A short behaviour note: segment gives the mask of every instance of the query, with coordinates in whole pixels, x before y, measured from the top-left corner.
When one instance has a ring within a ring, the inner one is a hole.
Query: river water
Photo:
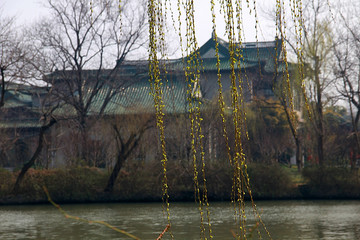
[[[360,240],[360,201],[259,201],[257,206],[263,220],[273,239],[293,240],[302,239],[317,240],[338,240],[342,239],[353,240]],[[92,224],[65,218],[58,209],[49,204],[41,205],[0,206],[0,239],[92,239],[132,239],[100,224],[92,223]],[[142,239],[156,239],[168,223],[162,209],[162,204],[156,203],[130,203],[124,204],[110,203],[108,204],[85,204],[63,205],[62,207],[68,214],[91,220],[104,221]],[[200,239],[200,215],[195,203],[174,203],[170,205],[173,239],[189,240]],[[237,228],[234,222],[234,210],[230,203],[210,203],[212,230],[215,239],[225,240],[234,239],[233,234]],[[249,205],[248,217],[249,215],[248,226],[253,226],[254,224]],[[166,233],[163,239],[170,239],[169,233]],[[262,239],[269,239],[264,233]]]

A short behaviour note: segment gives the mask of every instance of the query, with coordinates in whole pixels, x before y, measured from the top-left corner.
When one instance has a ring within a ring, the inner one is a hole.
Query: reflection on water
[[[271,234],[273,239],[288,240],[305,239],[338,240],[342,239],[351,240],[360,239],[360,201],[262,201],[257,203],[258,210],[262,212],[262,218]],[[0,206],[0,239],[124,239],[128,239],[123,235],[101,225],[84,223],[65,218],[57,209],[50,205],[35,205],[33,206]],[[105,221],[142,239],[155,239],[167,224],[166,217],[162,210],[161,204],[155,203],[138,204],[101,204],[67,205],[62,206],[69,214],[92,220],[100,220]],[[200,239],[200,217],[195,203],[173,203],[171,209],[172,229],[175,239]],[[224,240],[233,238],[230,230],[236,230],[233,209],[229,203],[211,203],[211,220],[214,238]],[[253,219],[249,217],[248,225],[253,226]],[[167,233],[163,239],[170,239]],[[252,214],[249,207],[248,216]],[[267,235],[263,235],[265,240]]]

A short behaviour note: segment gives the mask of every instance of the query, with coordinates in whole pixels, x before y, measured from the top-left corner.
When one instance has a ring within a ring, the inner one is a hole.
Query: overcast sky
[[[47,0],[0,0],[3,13],[8,16],[16,16],[18,24],[30,24],[35,21],[46,15],[48,10],[44,6]],[[210,7],[210,0],[195,0],[195,8],[197,38],[200,46],[206,42],[211,37],[212,27]],[[254,15],[250,16],[247,14],[248,10],[244,5],[244,11],[247,15],[244,17],[245,35],[245,41],[255,41]],[[274,24],[260,18],[261,31],[258,32],[258,40],[272,40],[275,38],[275,34],[270,30],[274,28]],[[217,17],[217,31],[220,37],[227,39],[223,35],[225,31],[224,26],[225,26],[221,17]],[[262,11],[268,0],[256,0],[257,4],[258,14],[261,15]],[[176,3],[177,0],[172,0]]]
[[[18,24],[29,24],[37,19],[42,16],[46,15],[47,11],[47,9],[43,7],[43,6],[46,1],[47,0],[0,0],[0,5],[2,9],[3,14],[9,16],[16,16]]]

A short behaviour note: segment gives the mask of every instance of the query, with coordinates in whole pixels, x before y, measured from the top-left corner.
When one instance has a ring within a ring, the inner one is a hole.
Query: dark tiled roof
[[[153,113],[155,112],[153,96],[150,94],[151,90],[150,82],[146,79],[142,79],[142,81],[136,81],[128,86],[118,91],[111,99],[106,106],[104,113],[106,115],[139,114],[144,113]],[[187,108],[186,93],[186,86],[185,82],[179,81],[173,77],[162,85],[163,100],[165,105],[164,111],[169,114],[185,113]],[[111,87],[104,86],[93,99],[88,114],[91,115],[99,115],[109,91],[112,91]],[[65,113],[68,115],[75,115],[75,109],[67,105],[57,110],[56,114],[61,114]]]
[[[17,129],[32,128],[40,128],[41,126],[39,119],[18,119],[18,121],[0,121],[0,128],[3,129],[14,129],[19,128]]]
[[[237,44],[237,55],[236,59],[241,63],[239,64],[235,63],[235,70],[239,69],[258,68],[260,63],[264,70],[264,71],[270,73],[285,71],[285,64],[281,60],[281,40],[278,39],[274,41],[264,42],[251,42],[249,43]],[[205,71],[210,71],[217,70],[217,61],[215,53],[216,43],[211,37],[204,45],[199,48],[198,53],[201,57],[201,69]],[[231,70],[229,48],[229,44],[222,39],[218,39],[218,51],[220,63],[220,70],[225,71]],[[180,59],[170,64],[174,70],[182,70],[184,61],[186,64],[187,58],[183,60]],[[277,60],[277,69],[274,67]]]
[[[40,110],[38,106],[34,106],[34,100],[33,96],[38,94],[42,94],[47,91],[44,88],[25,85],[21,84],[9,83],[6,88],[4,105],[1,109],[0,124],[0,128],[38,128],[42,125],[39,120],[40,116]]]
[[[5,103],[3,107],[4,108],[11,108],[25,106],[31,107],[32,105],[32,96],[30,93],[19,90],[11,89],[5,91]]]
[[[150,94],[151,90],[149,81],[140,81],[129,86],[122,91],[116,94],[110,101],[105,110],[105,114],[124,114],[147,113],[153,113],[155,110],[153,96]],[[186,112],[187,105],[186,96],[186,85],[176,80],[166,82],[162,87],[163,99],[165,106],[165,112],[170,114],[177,113],[182,113]],[[94,114],[98,113],[106,95],[109,90],[108,88],[104,88],[95,98],[92,105],[91,112]]]

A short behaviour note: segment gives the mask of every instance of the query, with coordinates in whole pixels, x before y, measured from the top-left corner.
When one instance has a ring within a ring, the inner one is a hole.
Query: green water
[[[360,201],[259,201],[257,206],[268,229],[273,239],[293,240],[300,239],[314,240],[318,239],[329,240],[349,239],[354,240],[360,239]],[[0,239],[125,239],[129,238],[102,225],[85,223],[65,218],[53,205],[31,205],[29,206],[0,206]],[[62,205],[63,209],[69,214],[92,220],[98,220],[105,221],[142,239],[156,239],[167,223],[161,204],[153,203],[135,204],[94,204]],[[189,240],[200,239],[200,217],[197,207],[194,203],[173,203],[171,209],[172,231],[175,239]],[[234,239],[231,232],[236,232],[233,209],[229,203],[211,203],[211,221],[214,239]],[[248,217],[249,215],[248,225],[253,227],[253,218],[249,207]],[[168,232],[163,239],[170,239]],[[263,239],[268,239],[265,234]]]

